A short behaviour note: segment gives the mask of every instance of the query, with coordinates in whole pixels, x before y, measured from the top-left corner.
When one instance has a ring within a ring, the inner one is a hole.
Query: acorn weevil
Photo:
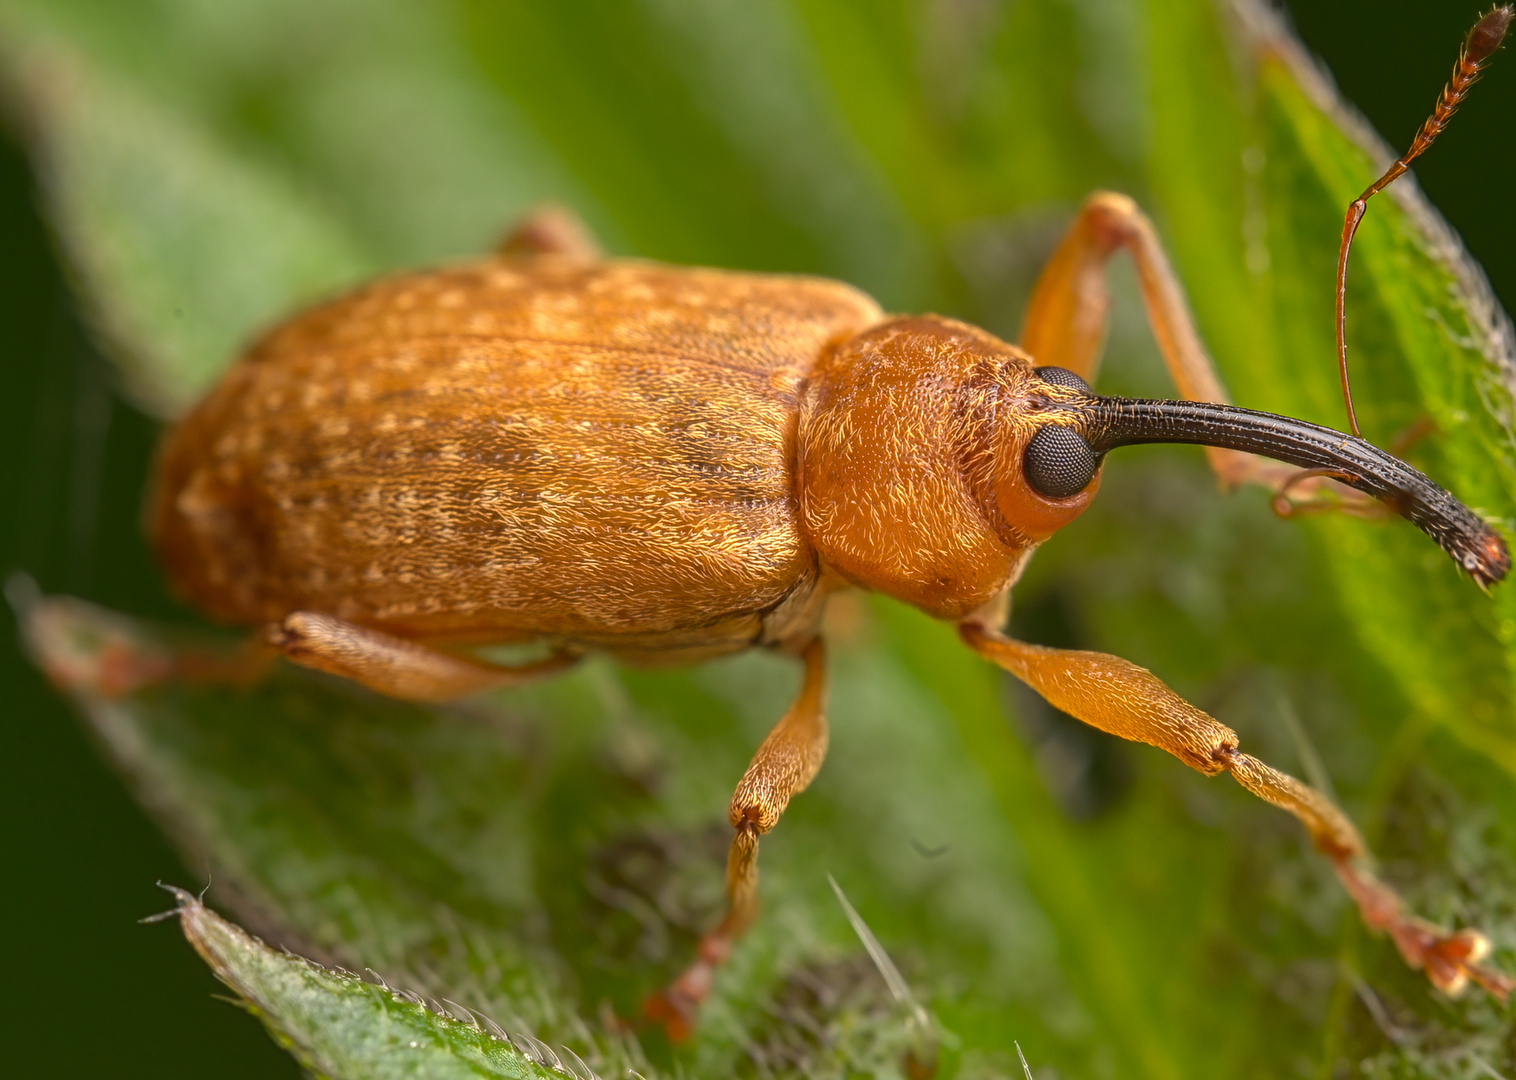
[[[1360,834],[1322,794],[1241,751],[1233,731],[1179,697],[1150,672],[1111,655],[1040,647],[1002,634],[1010,591],[1036,548],[1090,505],[1107,452],[1132,443],[1199,443],[1221,482],[1377,502],[1422,529],[1481,587],[1501,581],[1510,561],[1498,533],[1426,476],[1354,435],[1229,404],[1153,227],[1128,197],[1099,192],[1087,200],[1040,276],[1016,346],[948,317],[886,315],[866,294],[831,280],[686,268],[600,257],[587,233],[559,211],[533,215],[493,258],[384,280],[299,315],[262,338],[164,439],[148,515],[162,561],[179,592],[216,619],[255,626],[285,657],[401,699],[438,702],[550,675],[595,649],[632,663],[686,663],[759,646],[795,655],[805,668],[799,697],[758,749],[732,797],[726,916],[701,942],[695,963],[649,1006],[676,1034],[686,1030],[718,967],[756,912],[758,841],[818,771],[828,744],[821,616],[829,595],[849,587],[880,591],[957,625],[964,643],[1088,725],[1166,750],[1207,776],[1229,771],[1246,789],[1301,819],[1372,927],[1389,931],[1407,961],[1450,992],[1471,979],[1503,998],[1513,981],[1479,964],[1488,944],[1475,930],[1446,931],[1415,918],[1367,867]],[[1181,401],[1106,397],[1091,390],[1106,320],[1105,264],[1123,250],[1135,261],[1148,317]],[[1464,46],[1465,85],[1504,38],[1511,8],[1483,18]],[[545,641],[547,658],[513,667],[483,662],[469,646]],[[1344,235],[1341,266],[1365,201],[1357,201]]]

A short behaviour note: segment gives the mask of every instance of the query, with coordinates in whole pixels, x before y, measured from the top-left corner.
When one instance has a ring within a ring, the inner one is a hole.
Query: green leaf
[[[1205,780],[1159,754],[1073,729],[964,650],[951,630],[895,604],[840,597],[832,614],[831,760],[762,846],[764,918],[721,974],[694,1041],[676,1048],[638,1020],[643,999],[678,974],[719,909],[729,790],[796,684],[783,659],[753,654],[682,672],[630,672],[598,660],[555,682],[447,710],[404,706],[289,668],[252,690],[173,683],[110,699],[97,691],[103,657],[159,655],[162,632],[56,600],[30,608],[31,643],[115,762],[226,904],[271,940],[576,1047],[601,1075],[901,1075],[913,1045],[909,1014],[874,971],[825,881],[835,875],[940,1026],[942,1077],[1016,1074],[1018,1040],[1032,1061],[1075,1076],[1482,1075],[1511,1068],[1508,1015],[1484,999],[1444,1002],[1359,924],[1335,880],[1292,821],[1224,780]],[[3,0],[0,62],[29,125],[55,222],[104,331],[126,349],[129,382],[162,413],[191,399],[259,323],[368,272],[485,249],[513,214],[542,197],[577,206],[620,251],[683,261],[844,275],[900,310],[940,309],[1011,337],[1037,269],[1078,200],[1099,185],[1129,190],[1154,214],[1221,371],[1239,403],[1337,423],[1330,291],[1342,213],[1385,156],[1264,12],[1191,0],[974,5],[772,0],[743,4],[583,5]],[[1299,774],[1321,768],[1418,912],[1490,932],[1505,968],[1516,962],[1516,722],[1511,721],[1515,593],[1483,597],[1409,526],[1341,518],[1277,521],[1260,491],[1221,497],[1193,451],[1154,448],[1112,457],[1096,506],[1043,549],[1016,592],[1015,630],[1037,641],[1110,650],[1147,666],[1238,730],[1250,751]],[[1509,327],[1477,270],[1404,180],[1370,207],[1349,275],[1350,338],[1360,415],[1379,444],[1424,415],[1437,430],[1410,450],[1414,463],[1494,519],[1515,520]],[[364,1033],[393,1006],[378,992],[293,964],[323,1008],[356,1010],[331,1023],[242,988],[315,1068],[354,1078],[400,1068]],[[1103,387],[1168,394],[1127,272],[1122,271]]]
[[[277,951],[210,911],[192,894],[175,888],[178,917],[187,939],[217,975],[306,1069],[321,1077],[425,1077],[440,1080],[456,1077],[497,1077],[515,1080],[545,1080],[556,1075],[554,1067],[572,1073],[568,1060],[580,1065],[579,1080],[593,1080],[594,1074],[582,1061],[555,1051],[523,1034],[507,1032],[495,1022],[455,1004],[428,1001],[411,992],[367,982],[350,973],[328,969],[290,953]]]

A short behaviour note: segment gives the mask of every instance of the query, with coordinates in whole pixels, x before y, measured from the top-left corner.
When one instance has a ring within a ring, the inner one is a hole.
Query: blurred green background
[[[4,1070],[8,1076],[288,1076],[297,1068],[253,1022],[212,997],[220,987],[169,926],[138,927],[135,919],[168,906],[154,880],[203,885],[207,868],[184,864],[99,757],[70,710],[22,658],[7,620],[0,647],[8,768],[0,806],[6,849],[4,1014],[10,1037]],[[112,368],[92,342],[56,246],[40,216],[19,117],[0,146],[0,326],[5,327],[0,366],[0,568],[24,568],[49,592],[67,592],[143,616],[184,617],[165,592],[138,530],[136,513],[158,424],[124,396]],[[702,204],[701,185],[725,181],[711,162],[742,154],[688,101],[660,116],[658,103],[672,96],[653,68],[639,65],[638,23],[609,5],[584,5],[581,18],[538,27],[520,9],[500,24],[475,14],[476,48],[524,80],[565,78],[553,102],[559,118],[580,118],[584,127],[535,132],[566,164],[511,178],[520,188],[573,201],[593,188],[609,246],[671,259],[845,274],[891,303],[923,299],[938,310],[987,320],[997,332],[1013,333],[1015,317],[932,270],[915,279],[869,257],[867,237],[853,245],[855,272],[798,226],[788,234],[760,216],[703,233],[701,215],[749,213],[762,194],[744,190]],[[1478,11],[1466,4],[1334,0],[1291,7],[1300,36],[1330,67],[1344,93],[1394,146],[1403,147],[1427,111],[1451,63],[1456,43]],[[1516,167],[1516,60],[1502,56],[1451,129],[1415,170],[1419,182],[1489,274],[1497,294],[1516,297],[1516,211],[1509,196]],[[465,210],[436,241],[372,228],[374,260],[419,250],[436,255],[487,245],[489,235],[466,241],[459,233],[476,214]],[[838,212],[855,232],[872,229],[869,200],[843,188],[819,197],[794,217]],[[1040,586],[1027,616],[1049,641],[1076,602],[1051,578]],[[1118,183],[1126,166],[1106,146],[1063,150],[1094,183]],[[594,101],[620,94],[637,104],[640,122],[633,127],[596,126]],[[1094,767],[1118,798],[1133,769],[1126,756],[1100,746]],[[1113,339],[1138,358],[1113,373],[1145,385],[1152,359],[1130,326]],[[684,32],[695,35],[720,31],[719,5],[693,5]],[[658,140],[657,172],[644,172],[648,158],[618,153],[622,139]],[[373,204],[343,208],[352,219],[383,221],[382,183],[366,189]],[[281,123],[277,100],[247,103],[249,128]],[[526,100],[510,120],[531,129],[554,116],[553,109]],[[581,44],[589,57],[621,56],[622,65],[556,69]],[[690,192],[688,221],[638,213],[639,198],[663,211],[680,203],[679,192]],[[1096,5],[1020,0],[1058,19]],[[1075,816],[1106,808],[1082,788],[1065,805]],[[405,199],[405,184],[426,182],[425,161],[412,176],[395,179],[392,198]],[[912,238],[914,229],[886,220],[879,241]],[[825,160],[779,162],[779,169],[824,169]],[[1320,356],[1318,373],[1331,401],[1330,356]],[[781,99],[749,103],[783,113],[801,107]],[[589,173],[626,168],[615,184]],[[1043,101],[1044,107],[1079,110],[1081,103]],[[960,7],[988,13],[996,4],[963,3]],[[91,32],[112,33],[107,19]]]

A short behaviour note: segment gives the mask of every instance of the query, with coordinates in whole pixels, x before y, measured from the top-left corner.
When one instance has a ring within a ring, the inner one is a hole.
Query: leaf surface
[[[459,1006],[421,1000],[418,995],[367,982],[349,973],[330,970],[286,952],[277,951],[212,912],[192,895],[177,889],[179,920],[190,943],[223,982],[233,989],[251,1013],[260,1018],[306,1069],[319,1076],[423,1077],[447,1080],[478,1077],[543,1080],[556,1074],[548,1063],[568,1059],[518,1033],[514,1039],[490,1019],[475,1016]]]
[[[683,672],[635,672],[597,662],[560,681],[452,710],[401,706],[292,670],[251,691],[172,685],[111,702],[71,683],[92,730],[224,901],[268,939],[574,1046],[601,1075],[900,1075],[911,1040],[906,1012],[879,981],[825,882],[831,872],[897,961],[942,1031],[940,1075],[1014,1075],[1018,1040],[1032,1061],[1077,1076],[1477,1075],[1511,1068],[1508,1017],[1487,1001],[1442,1002],[1357,922],[1325,864],[1285,816],[1157,754],[1075,729],[964,651],[950,630],[889,602],[846,599],[833,614],[832,759],[762,847],[764,918],[722,975],[693,1042],[674,1048],[638,1019],[643,998],[678,973],[718,911],[729,790],[796,683],[782,658],[750,655]],[[4,79],[27,119],[56,227],[138,399],[165,414],[194,399],[247,336],[282,311],[380,270],[484,250],[515,212],[544,197],[576,206],[617,251],[672,260],[845,276],[899,310],[940,310],[1012,337],[1037,269],[1079,200],[1096,186],[1128,190],[1154,215],[1224,378],[1238,403],[1338,424],[1330,291],[1342,211],[1384,158],[1276,24],[1252,5],[1173,0],[987,5],[764,0],[745,5],[307,4],[3,0],[0,19]],[[1219,495],[1194,451],[1158,447],[1113,455],[1095,508],[1046,546],[1017,590],[1013,628],[1035,640],[1127,655],[1236,728],[1250,751],[1299,774],[1323,772],[1420,912],[1489,931],[1507,968],[1516,962],[1511,589],[1486,599],[1404,523],[1274,518],[1261,491]],[[1434,214],[1404,182],[1370,207],[1349,276],[1350,345],[1365,434],[1381,445],[1424,416],[1436,430],[1410,449],[1412,462],[1495,520],[1515,520],[1510,332],[1497,302]],[[377,992],[304,969],[333,1030],[268,998],[270,1022],[336,1077],[395,1075],[370,1031],[388,1009]],[[1104,390],[1167,395],[1128,271],[1120,268]],[[66,607],[78,639],[153,642],[159,632]]]

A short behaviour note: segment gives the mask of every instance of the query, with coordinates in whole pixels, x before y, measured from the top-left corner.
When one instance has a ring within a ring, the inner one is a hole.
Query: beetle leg
[[[1317,848],[1329,857],[1369,928],[1389,933],[1409,966],[1423,970],[1436,988],[1454,995],[1471,980],[1505,1001],[1516,980],[1480,965],[1490,942],[1472,928],[1451,932],[1407,913],[1399,896],[1367,868],[1368,854],[1361,835],[1344,814],[1320,792],[1238,750],[1237,733],[1181,698],[1147,670],[1115,656],[1095,652],[1055,649],[1023,643],[1006,637],[976,620],[960,623],[960,636],[979,654],[1018,677],[1057,708],[1094,727],[1120,737],[1160,747],[1209,777],[1227,771],[1248,791],[1296,816],[1307,828]]]
[[[578,661],[577,655],[559,651],[541,661],[513,667],[502,666],[438,651],[425,645],[319,613],[296,612],[266,629],[267,640],[297,664],[345,677],[379,693],[404,700],[423,702],[445,702],[485,691],[514,686],[561,670]]]
[[[529,211],[512,229],[497,247],[497,254],[508,256],[557,255],[588,260],[603,258],[603,253],[593,233],[571,209],[558,204],[543,204]]]
[[[174,681],[247,685],[258,682],[278,655],[263,642],[246,640],[241,647],[228,649],[166,640],[136,620],[68,596],[43,597],[30,580],[16,576],[8,584],[7,595],[16,608],[27,650],[53,683],[65,692],[106,699],[121,699],[150,687]]]
[[[813,639],[800,653],[805,666],[802,688],[794,704],[760,745],[737,787],[729,807],[729,819],[736,832],[729,853],[726,876],[727,908],[720,924],[700,940],[697,960],[666,989],[648,1001],[645,1009],[650,1017],[665,1024],[671,1040],[679,1041],[689,1036],[696,1010],[710,993],[715,969],[726,961],[736,938],[747,930],[758,913],[758,837],[774,828],[792,796],[805,789],[821,767],[828,745],[828,729],[824,713],[825,651],[821,638]]]
[[[1092,384],[1097,374],[1111,300],[1105,278],[1106,265],[1116,252],[1125,250],[1135,262],[1147,317],[1179,396],[1189,400],[1225,403],[1230,399],[1201,340],[1183,291],[1151,222],[1128,196],[1098,191],[1085,200],[1074,221],[1042,271],[1024,316],[1020,343],[1040,365],[1063,367]],[[1301,477],[1297,468],[1226,448],[1204,447],[1212,469],[1225,488],[1253,482],[1277,492],[1276,510],[1287,514],[1300,498],[1303,506],[1317,508],[1307,497],[1332,491],[1332,505],[1360,513],[1375,506],[1372,499],[1322,476]]]

